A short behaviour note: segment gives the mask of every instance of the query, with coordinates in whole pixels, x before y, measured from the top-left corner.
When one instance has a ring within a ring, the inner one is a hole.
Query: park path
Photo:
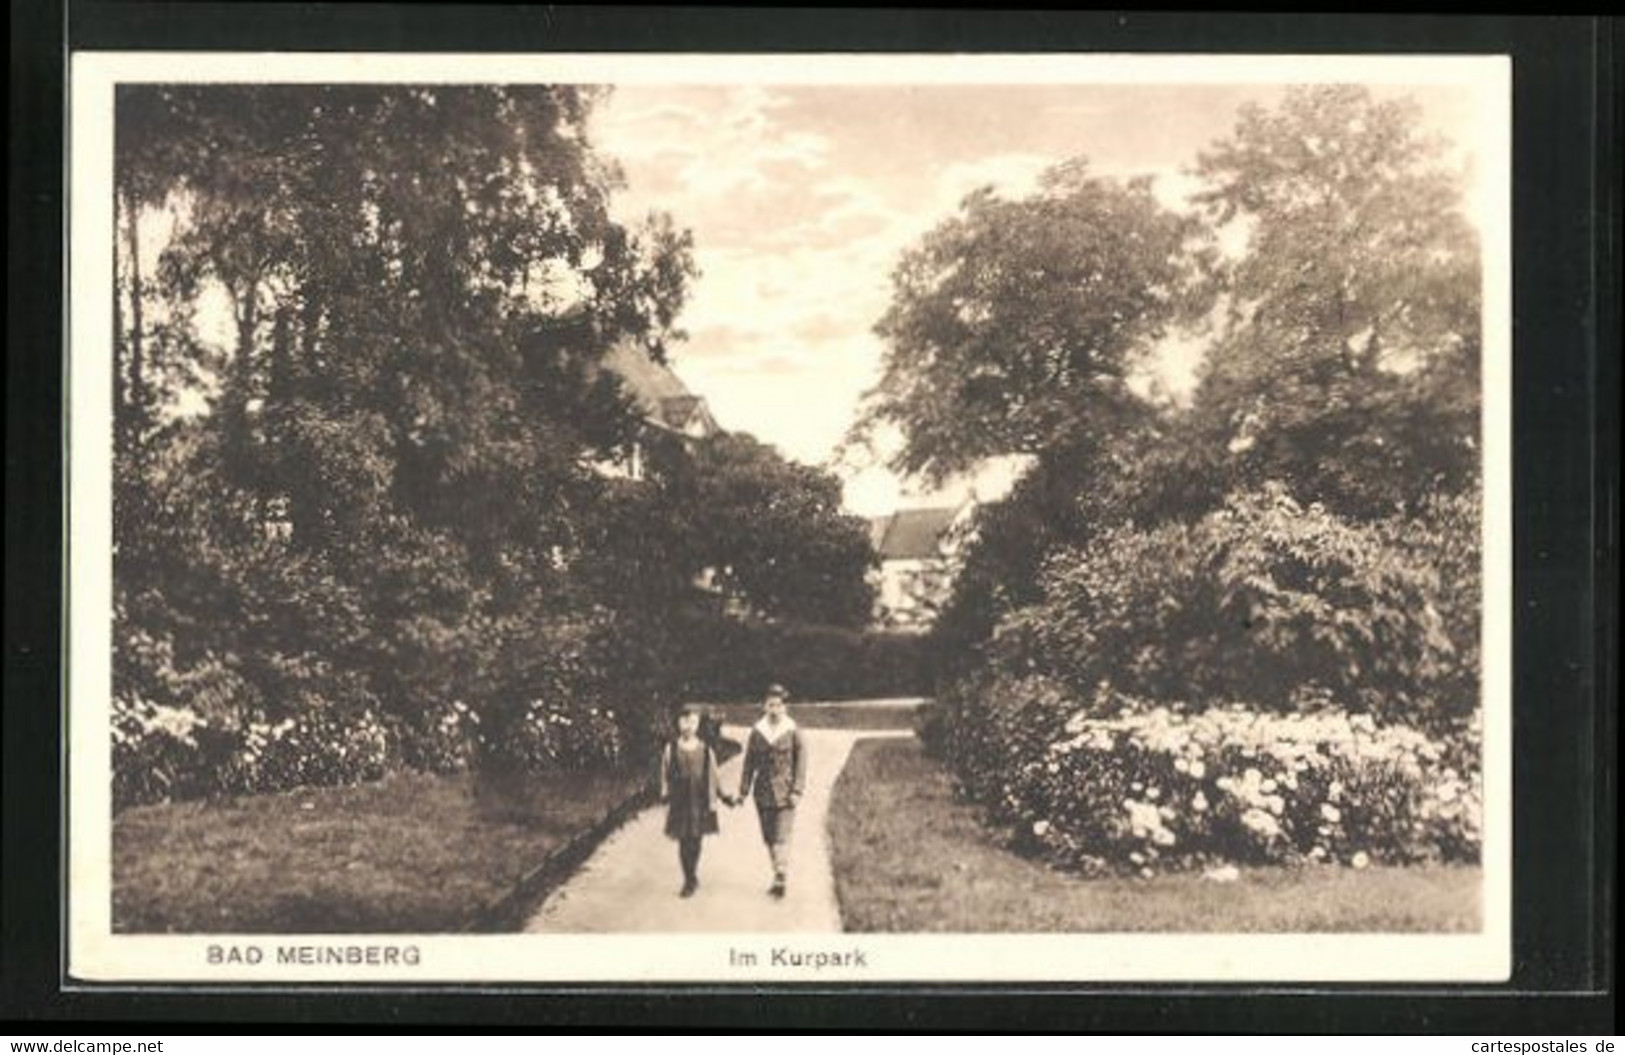
[[[790,855],[789,891],[782,900],[766,893],[772,877],[767,851],[761,840],[754,805],[749,801],[737,808],[720,807],[720,834],[706,838],[699,870],[700,888],[692,898],[680,898],[681,875],[675,842],[664,835],[664,806],[647,808],[610,835],[575,875],[549,897],[524,925],[527,933],[752,932],[840,932],[842,928],[834,887],[826,825],[832,788],[856,740],[867,737],[910,736],[909,732],[802,728],[809,759],[806,789],[798,808]],[[722,787],[731,794],[737,788],[742,754],[721,767]],[[724,734],[743,744],[749,729],[725,725]]]

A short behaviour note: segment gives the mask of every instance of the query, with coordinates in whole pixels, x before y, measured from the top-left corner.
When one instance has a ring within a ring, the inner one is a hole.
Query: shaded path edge
[[[488,934],[509,933],[521,930],[530,917],[552,893],[570,879],[608,837],[653,803],[657,797],[651,787],[644,786],[628,796],[592,825],[578,832],[546,854],[540,862],[524,873],[507,893],[489,902],[476,911],[459,932],[468,934]]]

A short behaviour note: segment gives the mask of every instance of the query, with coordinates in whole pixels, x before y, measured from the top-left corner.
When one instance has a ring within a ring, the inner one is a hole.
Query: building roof
[[[694,395],[664,397],[660,402],[662,420],[671,428],[686,432],[708,435],[719,430],[710,414],[705,399]]]
[[[620,377],[624,389],[647,419],[659,425],[678,431],[693,431],[693,425],[706,434],[717,430],[703,398],[692,393],[669,367],[652,359],[632,341],[622,341],[604,355],[603,366]]]
[[[893,520],[895,513],[867,518],[869,534],[869,539],[871,547],[876,553],[880,553],[883,542]]]
[[[959,506],[900,510],[886,517],[870,518],[870,540],[882,560],[932,559],[943,555],[945,537],[953,526],[960,511]]]

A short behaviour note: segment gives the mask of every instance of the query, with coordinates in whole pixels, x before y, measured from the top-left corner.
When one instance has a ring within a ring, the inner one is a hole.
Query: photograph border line
[[[801,56],[617,56],[256,55],[246,78],[242,54],[76,52],[72,57],[70,123],[71,308],[67,370],[68,411],[69,664],[64,769],[68,795],[65,983],[161,985],[190,981],[204,986],[341,984],[403,990],[427,983],[561,984],[657,983],[952,984],[1168,982],[1176,984],[1505,982],[1511,973],[1512,755],[1510,61],[1503,56],[1392,57],[1223,55]],[[1468,83],[1482,92],[1484,127],[1476,130],[1485,163],[1488,219],[1483,246],[1485,529],[1484,684],[1485,736],[1484,929],[1475,935],[846,935],[568,936],[236,935],[162,936],[113,934],[111,918],[111,781],[106,739],[110,692],[110,386],[112,277],[111,118],[113,85],[134,82],[510,81],[775,84],[904,83],[934,74],[933,83],[1163,83],[1283,83],[1296,63],[1299,82]],[[348,969],[208,964],[207,947],[219,945],[415,945],[422,953],[417,967]],[[815,980],[804,969],[760,965],[743,975],[728,970],[727,949],[784,944],[863,948],[871,967],[829,967]]]

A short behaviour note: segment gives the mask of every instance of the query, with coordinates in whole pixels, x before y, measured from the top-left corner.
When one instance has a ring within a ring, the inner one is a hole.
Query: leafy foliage
[[[1480,351],[1478,243],[1460,208],[1460,179],[1442,164],[1443,145],[1420,135],[1414,105],[1374,100],[1363,88],[1328,86],[1292,92],[1276,111],[1244,108],[1234,133],[1201,157],[1196,171],[1208,187],[1198,198],[1214,221],[1246,231],[1247,250],[1225,269],[1226,310],[1197,395],[1190,449],[1202,456],[1193,468],[1209,470],[1231,486],[1256,486],[1267,478],[1288,480],[1299,500],[1321,502],[1336,511],[1369,518],[1416,506],[1431,492],[1469,487],[1476,470]]]
[[[115,688],[127,737],[117,754],[123,802],[353,780],[399,762],[440,771],[603,768],[631,764],[660,732],[694,644],[673,630],[704,567],[722,568],[725,587],[764,614],[857,624],[868,614],[867,545],[861,522],[840,516],[838,483],[740,435],[695,448],[653,437],[601,358],[625,341],[663,359],[693,272],[691,236],[658,214],[637,230],[621,226],[608,209],[620,177],[585,134],[596,91],[565,86],[125,86],[118,95],[118,211]],[[658,479],[640,483],[609,478],[594,467],[634,439],[657,446]],[[152,713],[195,718],[194,744],[152,725]],[[224,347],[203,338],[210,320],[228,323]]]
[[[951,754],[972,793],[1022,826],[1044,824],[1046,851],[1087,868],[1091,853],[1151,868],[1171,805],[1147,802],[1144,789],[1182,787],[1174,753],[1146,744],[1140,717],[1123,717],[1109,748],[1056,751],[1078,733],[1067,721],[1103,731],[1127,698],[1133,711],[1220,729],[1226,779],[1272,770],[1220,713],[1241,700],[1263,736],[1290,737],[1292,721],[1373,722],[1398,754],[1374,768],[1329,752],[1341,788],[1360,788],[1340,834],[1313,843],[1311,817],[1270,813],[1207,789],[1212,811],[1197,819],[1178,807],[1180,845],[1194,855],[1274,861],[1358,851],[1387,860],[1475,854],[1471,815],[1428,797],[1444,766],[1462,780],[1475,766],[1480,663],[1479,250],[1441,144],[1421,135],[1415,107],[1342,85],[1291,90],[1277,109],[1245,108],[1234,130],[1197,159],[1197,216],[1162,219],[1156,206],[1102,210],[1104,184],[1075,201],[1080,227],[1063,223],[1052,187],[1022,204],[975,198],[904,260],[882,334],[890,343],[886,376],[868,421],[901,427],[907,442],[898,467],[935,476],[989,453],[1026,449],[1037,463],[1001,506],[983,512],[954,597],[933,635],[947,705],[925,717],[922,731]],[[1189,403],[1140,397],[1126,383],[1139,355],[1169,327],[1203,311],[1204,355]],[[1085,356],[1090,384],[1054,370],[1040,352],[1057,346]],[[1104,276],[1120,276],[1154,298],[1122,311]],[[990,273],[1008,314],[996,317],[971,295]],[[1054,308],[1087,291],[1109,313],[1060,316]],[[998,215],[1000,235],[977,225]],[[995,396],[969,398],[985,380]]]
[[[869,619],[874,597],[865,577],[872,555],[863,518],[842,514],[840,481],[831,473],[785,459],[772,447],[741,433],[723,433],[694,445],[692,455],[673,468],[668,507],[685,525],[694,570],[715,569],[716,587],[764,616],[858,628]]]
[[[1475,693],[1452,694],[1454,647],[1441,612],[1443,587],[1432,563],[1392,545],[1380,530],[1345,523],[1320,508],[1301,509],[1280,486],[1233,499],[1224,509],[1191,524],[1170,523],[1149,532],[1126,528],[1109,531],[1091,549],[1057,554],[1044,571],[1045,600],[1016,613],[1000,628],[991,653],[995,667],[1007,671],[1037,670],[1065,680],[1075,692],[1090,693],[1099,686],[1154,699],[1244,699],[1271,710],[1307,710],[1326,698],[1356,711],[1428,726],[1460,720],[1477,708]]]
[[[926,640],[918,634],[855,630],[839,626],[735,619],[716,612],[695,611],[674,624],[675,637],[683,644],[677,666],[685,694],[691,699],[759,701],[765,685],[781,682],[800,700],[833,700],[924,695],[933,687]]]
[[[611,342],[637,339],[660,355],[692,272],[688,237],[660,218],[640,233],[614,223],[607,207],[618,177],[583,134],[593,92],[570,87],[259,86],[121,87],[118,114],[120,220],[116,484],[117,695],[130,707],[196,708],[207,729],[239,744],[249,729],[315,722],[341,742],[370,720],[429,741],[405,753],[441,765],[459,754],[431,746],[443,710],[460,700],[484,721],[480,757],[504,756],[503,736],[531,744],[512,753],[565,765],[583,752],[567,735],[532,742],[538,699],[553,729],[572,728],[620,694],[606,644],[643,594],[606,595],[575,555],[615,500],[591,463],[635,428],[636,417],[595,364]],[[197,336],[201,311],[229,317],[230,347],[213,351]],[[316,776],[304,763],[265,763],[241,781],[258,789],[285,781],[270,770]],[[140,240],[166,220],[172,229],[158,252]],[[602,750],[615,758],[625,737],[618,730]]]
[[[1043,451],[1061,439],[1087,431],[1108,432],[1139,416],[1144,408],[1125,383],[1140,359],[1172,323],[1200,303],[1199,226],[1157,204],[1147,179],[1123,183],[1090,174],[1081,158],[1047,172],[1038,195],[1012,202],[985,188],[965,198],[958,215],[942,223],[902,259],[893,276],[893,304],[875,330],[888,343],[883,375],[853,436],[860,440],[889,425],[901,428],[906,442],[893,467],[939,479],[991,455]]]

